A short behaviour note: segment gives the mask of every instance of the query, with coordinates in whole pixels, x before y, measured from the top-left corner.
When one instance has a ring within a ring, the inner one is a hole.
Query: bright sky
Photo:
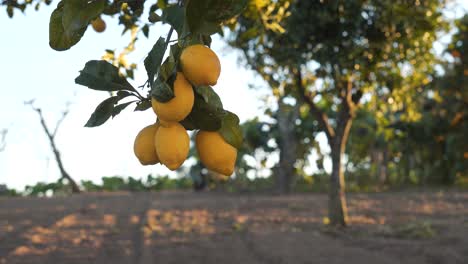
[[[48,44],[48,28],[49,16],[54,7],[42,6],[39,12],[28,10],[25,15],[18,13],[10,20],[2,8],[0,16],[0,30],[2,55],[0,87],[2,91],[0,109],[0,129],[8,128],[6,151],[0,153],[0,184],[5,183],[10,187],[22,189],[26,184],[33,184],[39,181],[49,182],[58,179],[59,173],[46,137],[41,127],[36,113],[22,103],[27,100],[36,99],[35,105],[42,108],[48,122],[52,128],[69,100],[72,104],[69,115],[62,125],[57,136],[57,142],[62,154],[65,167],[76,180],[88,179],[96,180],[104,176],[123,176],[144,177],[149,174],[166,174],[171,172],[160,165],[145,167],[141,166],[133,154],[133,140],[139,130],[154,121],[154,113],[150,110],[143,112],[133,112],[130,107],[114,119],[97,128],[87,128],[83,126],[99,102],[108,97],[106,92],[93,91],[85,87],[74,84],[74,79],[88,60],[99,59],[107,48],[111,49],[124,47],[128,43],[129,35],[121,36],[122,27],[117,26],[116,21],[106,19],[108,27],[104,33],[98,34],[89,28],[82,40],[68,51],[58,52],[51,49]],[[259,99],[260,94],[249,89],[248,84],[253,82],[255,78],[251,72],[238,65],[237,60],[239,54],[226,46],[220,38],[215,38],[212,47],[220,58],[222,66],[221,76],[215,88],[222,100],[225,108],[238,114],[242,121],[257,115],[262,103]],[[141,36],[130,59],[139,65],[134,83],[135,87],[144,83],[147,77],[142,61],[160,34],[167,35],[168,27],[156,26],[150,34],[150,40]]]
[[[68,102],[72,103],[69,116],[62,125],[57,137],[57,142],[62,154],[65,167],[76,180],[86,179],[95,181],[104,176],[123,176],[144,177],[149,174],[166,174],[171,172],[160,165],[147,167],[141,166],[133,155],[133,141],[136,134],[140,129],[154,121],[154,115],[151,110],[144,112],[133,112],[128,108],[122,114],[98,128],[87,128],[83,126],[99,102],[108,97],[107,93],[90,90],[85,87],[74,84],[74,79],[87,61],[101,58],[105,49],[119,49],[127,44],[129,37],[120,35],[122,28],[117,25],[116,21],[107,19],[107,30],[101,34],[95,33],[90,27],[79,44],[64,52],[58,52],[51,49],[48,44],[48,28],[49,16],[55,6],[41,6],[40,12],[35,12],[30,8],[25,15],[16,12],[14,19],[8,19],[3,7],[0,11],[0,47],[3,52],[0,66],[1,80],[0,129],[8,128],[6,151],[0,152],[0,184],[5,183],[10,187],[22,189],[25,185],[43,181],[48,182],[55,181],[60,175],[36,113],[22,103],[27,100],[36,99],[36,106],[42,108],[49,125],[53,127]],[[215,88],[222,100],[225,108],[238,114],[242,121],[257,115],[264,102],[259,99],[269,92],[263,90],[253,92],[248,85],[252,83],[263,84],[253,74],[238,64],[239,53],[227,47],[220,38],[215,38],[212,47],[220,58],[222,66],[221,76]],[[139,65],[133,85],[137,86],[145,83],[146,75],[142,62],[156,39],[161,35],[167,34],[167,27],[159,27],[152,28],[149,41],[142,36],[137,43],[137,49],[130,58]],[[460,16],[464,11],[457,5],[448,12],[450,16]],[[463,10],[468,6],[465,1]]]

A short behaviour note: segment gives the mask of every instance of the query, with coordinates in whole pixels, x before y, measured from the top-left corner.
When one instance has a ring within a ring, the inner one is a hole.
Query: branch
[[[68,180],[73,193],[79,193],[80,189],[74,180],[68,173],[65,169],[62,162],[61,155],[55,143],[55,136],[58,129],[63,120],[66,116],[68,114],[68,110],[64,111],[61,119],[57,123],[54,133],[52,134],[49,129],[47,125],[41,109],[33,106],[34,100],[29,101],[24,103],[26,105],[30,105],[31,107],[39,116],[41,125],[49,140],[50,146],[54,155],[62,177],[60,178]]]
[[[57,121],[56,126],[52,135],[55,139],[55,137],[60,126],[63,121],[66,117],[68,115],[69,111],[67,108],[65,111],[63,111],[61,118]]]
[[[4,129],[0,131],[1,136],[0,147],[0,151],[1,153],[4,149],[5,151],[6,145],[6,136],[8,132],[8,130],[6,129]]]
[[[330,125],[328,117],[325,112],[318,108],[313,101],[313,97],[307,92],[303,84],[302,78],[302,74],[299,66],[295,73],[296,82],[299,93],[303,100],[309,105],[310,111],[315,117],[326,134],[328,139],[331,140],[335,137],[335,131],[331,125]]]
[[[54,143],[54,137],[55,135],[51,133],[47,125],[43,116],[42,111],[40,108],[34,107],[33,102],[34,104],[34,100],[32,100],[28,102],[25,102],[25,105],[30,105],[32,109],[36,112],[37,112],[38,116],[39,116],[41,125],[49,140],[51,144]]]
[[[357,89],[356,93],[352,95],[353,85],[353,80],[352,76],[348,78],[346,87],[343,97],[342,95],[343,107],[341,112],[342,112],[346,114],[351,118],[353,118],[355,114],[355,111],[356,107],[360,100],[363,94],[361,90]]]
[[[353,79],[351,75],[347,80],[346,86],[344,90],[343,96],[341,97],[342,101],[342,107],[338,115],[337,126],[337,133],[338,137],[341,141],[341,144],[345,144],[348,136],[351,125],[350,121],[355,117],[355,112],[356,106],[359,102],[362,96],[362,91],[358,89],[354,95],[352,94],[353,86]]]

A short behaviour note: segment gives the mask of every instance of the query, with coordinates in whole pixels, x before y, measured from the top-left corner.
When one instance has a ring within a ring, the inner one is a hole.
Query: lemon
[[[106,24],[104,20],[103,21],[101,17],[97,17],[95,20],[91,21],[91,24],[94,30],[99,33],[103,32],[106,28]]]
[[[189,46],[183,50],[180,59],[181,67],[183,72],[186,77],[192,84],[196,86],[205,85],[215,85],[220,75],[221,67],[219,59],[215,53],[209,48],[200,44]]]
[[[218,173],[229,176],[233,173],[235,165],[237,154],[237,149],[232,146],[226,142],[222,136],[218,132],[204,131],[199,131],[196,136],[196,146],[201,162],[209,169]]]
[[[175,170],[183,164],[187,157],[189,152],[190,140],[186,130],[181,124],[176,122],[168,123],[166,122],[164,126],[160,126],[154,138],[154,143],[160,162],[171,170]]]
[[[141,130],[137,135],[134,142],[134,151],[135,155],[138,159],[142,165],[151,165],[159,163],[159,159],[156,151],[154,143],[154,139],[156,132],[159,128],[159,124],[154,124],[146,127]]]
[[[152,107],[154,111],[158,117],[163,122],[177,122],[182,120],[191,112],[194,102],[194,93],[193,89],[191,85],[186,79],[182,73],[178,72],[176,76],[176,80],[174,82],[174,98],[173,98],[167,102],[160,102],[153,98],[152,99]]]

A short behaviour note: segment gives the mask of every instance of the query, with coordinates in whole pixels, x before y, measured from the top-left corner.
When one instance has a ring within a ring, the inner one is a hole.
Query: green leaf
[[[223,22],[232,18],[240,14],[247,6],[249,0],[195,0],[194,3],[200,2],[204,2],[206,6],[205,12],[207,20],[212,21],[219,22]]]
[[[64,28],[66,33],[72,35],[87,27],[91,21],[101,14],[105,7],[105,0],[84,1],[82,0],[64,0],[64,4],[62,22]]]
[[[150,108],[151,108],[151,101],[149,100],[145,100],[138,102],[136,108],[135,107],[134,111],[144,111]]]
[[[176,5],[171,5],[173,6],[166,7],[163,11],[161,18],[162,21],[169,24],[175,29],[179,36],[182,35],[184,25],[185,21],[185,10],[183,7]]]
[[[105,91],[118,91],[123,90],[134,91],[135,89],[126,79],[119,74],[118,68],[106,61],[100,60],[101,61],[93,60],[86,63],[84,69],[80,71],[80,75],[75,79],[75,83],[85,86],[91,89]]]
[[[221,128],[219,132],[226,142],[238,149],[240,149],[243,140],[242,131],[239,124],[239,118],[234,113],[227,111],[226,110],[226,114],[223,119]]]
[[[210,131],[216,131],[220,129],[222,124],[222,120],[225,114],[225,111],[215,105],[207,103],[203,97],[197,93],[195,93],[195,100],[194,105],[191,112],[181,123],[186,129],[191,130],[198,129]]]
[[[136,101],[129,101],[131,102],[127,102],[122,104],[116,105],[113,109],[112,113],[112,117],[114,117],[118,115],[121,111],[131,104],[135,102]]]
[[[101,125],[105,123],[113,114],[114,109],[114,105],[120,100],[119,96],[113,96],[109,98],[108,98],[99,104],[85,125],[85,127],[96,127]]]
[[[177,64],[172,57],[173,56],[169,56],[165,61],[161,67],[159,76],[157,77],[160,78],[163,80],[166,80],[170,78],[172,75],[176,73],[177,69]]]
[[[132,95],[136,96],[136,95],[130,92],[126,91],[119,91],[118,90],[117,95],[119,97],[119,101],[120,100],[124,98]]]
[[[12,18],[14,14],[14,10],[12,6],[7,6],[7,13],[9,18]]]
[[[49,27],[49,44],[52,49],[59,51],[63,51],[68,49],[77,43],[78,43],[81,38],[86,30],[87,27],[81,29],[77,31],[70,35],[69,33],[65,32],[62,22],[63,12],[63,3],[59,2],[58,6],[52,13],[50,18]]]
[[[247,5],[248,0],[192,0],[188,3],[186,12],[187,14],[187,23],[192,34],[201,33],[210,35],[219,31],[220,25],[221,23],[234,17],[242,12]]]
[[[160,9],[165,9],[167,5],[167,1],[165,0],[158,0],[157,3],[157,4]]]
[[[174,94],[173,90],[171,85],[166,82],[163,81],[159,78],[157,78],[153,84],[153,88],[151,94],[157,101],[162,102],[167,102],[173,98],[175,97]]]
[[[220,24],[219,23],[201,20],[197,25],[190,29],[191,32],[195,32],[192,34],[200,34],[211,35],[216,33],[219,32],[220,28]]]
[[[184,46],[189,46],[199,44],[210,46],[211,44],[211,37],[208,35],[196,34],[192,34],[184,39]]]
[[[125,69],[126,75],[127,77],[131,79],[134,79],[134,70],[132,69],[127,69],[126,71]]]
[[[141,29],[143,33],[146,38],[149,38],[149,25],[147,24],[145,24]]]
[[[105,0],[86,1],[78,0],[62,0],[58,5],[56,9],[52,12],[49,25],[49,45],[54,49],[60,51],[66,50],[78,43],[84,34],[91,20],[95,18],[102,13],[105,7]]]
[[[220,98],[216,92],[214,91],[212,87],[208,86],[196,86],[198,87],[194,87],[195,92],[202,97],[204,101],[208,104],[214,106],[212,107],[223,109],[223,106]]]
[[[178,62],[182,51],[181,47],[177,44],[174,44],[170,46],[170,60],[176,63]]]
[[[151,50],[148,54],[144,61],[145,68],[147,72],[149,82],[152,83],[154,79],[154,77],[158,71],[161,65],[162,60],[165,52],[164,48],[165,46],[165,39],[161,37],[160,37]]]
[[[154,23],[161,21],[161,16],[157,15],[159,14],[154,13],[150,13],[149,18],[148,17],[149,22]]]

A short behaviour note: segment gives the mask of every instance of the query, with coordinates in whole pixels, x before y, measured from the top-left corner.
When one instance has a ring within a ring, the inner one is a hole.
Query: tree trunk
[[[337,118],[336,131],[330,124],[327,114],[318,108],[313,101],[313,97],[308,93],[304,87],[300,67],[295,71],[296,77],[296,83],[298,86],[298,90],[301,96],[308,105],[310,113],[316,118],[322,130],[326,135],[331,148],[332,166],[332,172],[330,177],[329,198],[329,219],[331,225],[340,226],[346,226],[348,218],[345,191],[345,183],[342,164],[341,165],[353,118],[355,115],[355,109],[363,94],[362,90],[358,89],[353,93],[353,81],[352,77],[348,78],[345,87],[341,83],[339,78],[335,79],[336,84],[339,85],[341,92],[342,106]]]
[[[351,126],[352,122],[350,118],[342,122],[342,129],[336,129],[343,132],[337,133],[330,143],[331,147],[332,171],[330,179],[329,196],[329,214],[330,224],[334,226],[341,226],[343,227],[347,225],[348,217],[347,206],[345,194],[345,183],[342,159],[345,152],[346,144]]]
[[[79,193],[80,190],[77,184],[64,168],[60,153],[58,149],[55,144],[55,137],[59,127],[61,123],[67,115],[68,111],[64,111],[62,118],[58,121],[54,132],[51,132],[48,127],[43,116],[40,108],[34,108],[31,101],[30,103],[31,107],[38,113],[40,120],[41,125],[49,140],[50,145],[54,154],[54,156],[60,171],[62,179],[66,179],[69,183],[70,186],[73,193]]]
[[[279,164],[276,171],[276,185],[278,192],[283,194],[288,193],[292,190],[292,187],[296,174],[294,165],[297,158],[297,137],[295,133],[295,122],[299,115],[299,104],[292,106],[283,103],[280,98],[277,120],[278,121],[279,139],[278,145],[280,150]]]
[[[61,157],[60,153],[55,145],[54,139],[50,137],[49,138],[51,147],[52,147],[54,155],[60,171],[62,178],[67,179],[68,183],[69,182],[71,189],[73,193],[78,193],[81,191],[80,190],[77,184],[73,179],[67,172],[64,168]]]
[[[380,173],[380,185],[385,185],[383,184],[387,183],[388,173],[388,149],[386,145],[382,151],[382,163]]]

